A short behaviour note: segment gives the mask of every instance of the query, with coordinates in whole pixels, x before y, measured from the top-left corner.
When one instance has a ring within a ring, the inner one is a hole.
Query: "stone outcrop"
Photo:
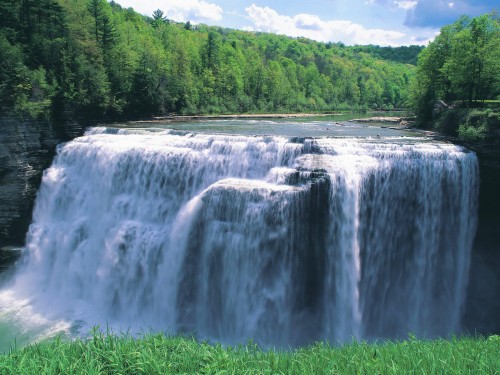
[[[438,117],[441,113],[451,108],[451,106],[450,106],[443,101],[442,100],[438,100],[434,103],[433,110],[433,116],[434,118]]]
[[[500,201],[499,197],[500,177],[500,138],[490,140],[467,146],[477,153],[479,161],[480,173],[479,218],[477,233],[472,252],[471,267],[469,278],[469,286],[464,314],[464,327],[469,333],[478,332],[484,334],[500,334],[500,284]]]
[[[30,222],[34,199],[41,180],[43,170],[49,166],[55,153],[56,144],[66,141],[80,134],[83,130],[78,124],[59,126],[50,123],[30,120],[22,120],[11,117],[0,117],[0,248],[12,245],[23,245],[26,232]]]
[[[380,125],[380,127],[388,127],[392,129],[408,129],[411,127],[411,123],[414,119],[410,118],[389,116],[382,117],[378,116],[373,117],[363,118],[349,120],[349,122],[353,122],[365,124],[371,124]],[[390,124],[392,126],[386,126]]]

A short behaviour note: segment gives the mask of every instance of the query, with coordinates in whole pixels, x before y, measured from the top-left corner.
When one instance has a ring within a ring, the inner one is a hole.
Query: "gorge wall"
[[[56,144],[67,141],[81,134],[83,130],[81,126],[76,123],[69,123],[64,126],[59,126],[52,123],[32,120],[23,120],[16,117],[0,117],[0,248],[9,245],[21,246],[24,244],[26,232],[31,219],[33,204],[41,179],[43,170],[49,166],[55,153]]]

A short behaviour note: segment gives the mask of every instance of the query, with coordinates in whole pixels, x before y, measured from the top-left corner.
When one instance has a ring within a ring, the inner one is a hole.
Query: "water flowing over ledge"
[[[6,315],[6,299],[16,298],[30,308],[30,314],[43,316],[60,324],[65,321],[78,331],[97,323],[125,330],[151,329],[194,334],[232,344],[251,338],[265,345],[295,346],[322,339],[333,341],[357,338],[405,337],[410,331],[428,337],[449,335],[459,330],[469,271],[470,253],[476,227],[478,169],[476,156],[458,146],[415,139],[297,138],[198,134],[165,130],[152,131],[97,128],[59,148],[54,164],[44,174],[27,240],[26,256],[10,286],[0,294],[0,312]]]

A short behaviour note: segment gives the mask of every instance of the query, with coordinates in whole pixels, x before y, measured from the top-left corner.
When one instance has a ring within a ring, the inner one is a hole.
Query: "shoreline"
[[[180,115],[156,116],[150,119],[136,120],[125,121],[125,124],[152,124],[196,121],[213,120],[247,120],[252,119],[256,120],[263,119],[289,119],[312,118],[342,116],[346,113],[337,112],[335,113],[297,113],[275,114],[271,113],[261,114],[236,114],[214,115]],[[367,117],[343,120],[333,121],[335,124],[343,126],[342,123],[357,123],[370,126],[401,131],[406,131],[418,133],[427,137],[431,137],[441,140],[447,140],[448,137],[441,135],[436,131],[420,129],[413,126],[415,119],[401,116],[367,116]]]
[[[276,114],[269,113],[265,114],[239,114],[217,115],[175,115],[154,117],[151,119],[146,120],[128,121],[135,123],[146,123],[169,122],[177,122],[197,120],[213,120],[248,119],[276,119],[299,118],[325,117],[342,115],[342,113],[298,113]]]
[[[332,112],[328,113],[281,113],[243,114],[223,114],[215,115],[211,114],[189,115],[177,115],[155,116],[149,118],[137,120],[125,120],[124,123],[148,123],[171,122],[181,122],[203,120],[229,120],[262,119],[288,119],[311,118],[326,117],[343,116],[351,112]],[[369,116],[370,112],[381,113],[377,111],[367,111],[367,117],[345,120],[347,122],[400,124],[402,126],[409,127],[411,120],[406,117],[398,116]],[[392,111],[393,113],[398,111]]]

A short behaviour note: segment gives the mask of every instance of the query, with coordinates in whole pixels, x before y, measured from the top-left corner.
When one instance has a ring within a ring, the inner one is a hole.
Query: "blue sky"
[[[270,32],[297,37],[301,36],[324,42],[342,42],[349,45],[360,44],[372,44],[397,46],[415,44],[425,45],[437,35],[441,27],[454,21],[462,14],[473,16],[499,9],[499,0],[272,0],[114,0],[125,7],[131,7],[140,13],[151,15],[154,10],[159,9],[163,10],[167,17],[176,21],[189,21],[194,24],[201,23],[238,29]]]

